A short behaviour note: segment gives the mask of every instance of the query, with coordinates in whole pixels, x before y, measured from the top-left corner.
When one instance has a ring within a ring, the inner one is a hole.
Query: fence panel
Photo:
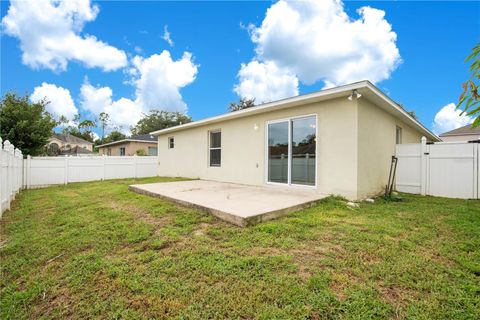
[[[396,178],[396,187],[397,191],[409,193],[420,194],[421,192],[421,144],[402,144],[397,146],[397,150],[396,155],[398,159]]]
[[[427,195],[471,199],[479,199],[479,144],[466,142],[439,142],[431,144],[427,144],[424,137],[421,144],[413,144],[397,145],[396,150],[396,155],[398,158],[398,162],[396,182],[396,190],[403,192]]]
[[[427,171],[428,169],[427,188],[426,193],[430,195],[437,196],[472,199],[478,197],[476,193],[476,180],[479,176],[475,174],[476,160],[476,149],[479,144],[469,143],[446,143],[444,144],[437,144],[429,145],[427,158],[428,162]]]
[[[72,182],[97,181],[107,179],[146,177],[158,176],[158,158],[153,156],[117,156],[113,157],[105,156],[73,157],[28,157],[24,160],[21,151],[17,149],[8,141],[3,142],[0,137],[0,218],[5,210],[10,209],[11,203],[15,198],[16,194],[23,188],[34,188],[71,183]]]
[[[80,182],[93,181],[105,179],[104,176],[104,157],[66,157],[67,166],[68,170],[67,171],[68,176],[67,179],[67,183],[72,182]]]
[[[23,156],[20,150],[17,149],[7,140],[3,143],[0,137],[0,218],[4,211],[10,209],[11,203],[15,198],[16,195],[20,190],[22,186],[23,174],[23,167],[22,162]]]
[[[26,161],[27,180],[25,184],[27,188],[42,187],[52,185],[65,184],[75,182],[98,181],[100,180],[125,178],[146,177],[156,176],[158,171],[158,162],[157,157],[147,156],[93,156],[89,157],[38,157],[28,158]]]

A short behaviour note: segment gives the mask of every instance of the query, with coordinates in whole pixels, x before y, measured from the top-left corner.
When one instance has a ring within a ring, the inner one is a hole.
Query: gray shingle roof
[[[54,133],[53,136],[55,138],[66,143],[81,144],[93,144],[93,143],[75,136],[68,134],[64,134]]]
[[[473,128],[472,129],[471,124],[469,124],[467,125],[450,131],[440,134],[440,137],[444,136],[448,136],[467,135],[480,135],[480,126]]]
[[[129,138],[127,139],[136,140],[151,141],[155,142],[157,141],[157,137],[154,136],[149,134],[144,134],[146,135],[138,135],[132,136]]]

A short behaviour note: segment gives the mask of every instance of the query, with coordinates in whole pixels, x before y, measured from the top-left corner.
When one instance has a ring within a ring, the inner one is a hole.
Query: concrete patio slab
[[[313,205],[317,201],[328,196],[319,194],[314,190],[268,186],[253,186],[202,180],[186,181],[145,184],[129,186],[129,190],[139,193],[170,200],[185,206],[204,210],[221,219],[239,226],[246,226],[277,218]]]

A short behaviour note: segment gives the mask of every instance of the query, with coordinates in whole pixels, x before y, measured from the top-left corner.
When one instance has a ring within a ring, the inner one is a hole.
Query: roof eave
[[[303,95],[293,97],[260,105],[255,107],[229,113],[224,114],[181,125],[152,132],[149,134],[157,136],[187,129],[224,121],[267,112],[273,108],[280,109],[311,103],[323,100],[328,100],[347,95],[353,90],[369,90],[382,100],[385,103],[391,107],[405,120],[415,126],[430,139],[435,141],[440,141],[440,138],[424,126],[384,93],[375,86],[369,80],[364,80],[358,82]]]
[[[120,140],[109,143],[96,146],[94,147],[97,148],[104,147],[113,145],[118,144],[129,142],[134,142],[147,143],[151,143],[155,144],[158,142],[155,140],[151,141],[145,140],[127,139],[122,139],[124,140]]]

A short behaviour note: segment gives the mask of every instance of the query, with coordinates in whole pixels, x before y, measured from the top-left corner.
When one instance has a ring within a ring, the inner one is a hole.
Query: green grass
[[[149,178],[74,184],[22,192],[1,221],[0,256],[1,260],[0,297],[0,315],[1,319],[20,318],[83,318],[266,319],[363,319],[376,318],[451,319],[480,319],[480,201],[472,201],[404,195],[404,202],[387,202],[380,200],[373,204],[362,203],[360,208],[352,209],[346,207],[342,199],[330,197],[316,206],[281,219],[242,229],[223,222],[202,212],[177,206],[165,201],[129,192],[128,184],[170,180],[161,178]]]

